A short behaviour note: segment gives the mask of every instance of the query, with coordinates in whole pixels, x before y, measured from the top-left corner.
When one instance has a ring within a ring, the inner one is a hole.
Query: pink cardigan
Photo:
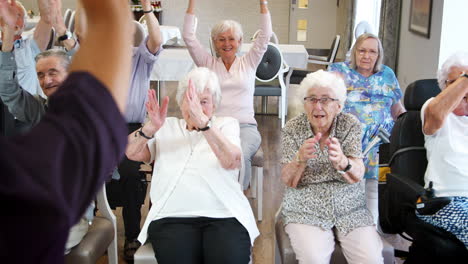
[[[204,48],[196,37],[195,21],[196,17],[192,14],[186,14],[184,20],[183,37],[192,58],[198,67],[207,67],[216,73],[220,81],[222,96],[221,102],[215,110],[215,116],[230,116],[238,119],[239,123],[243,123],[256,124],[254,113],[253,98],[255,86],[255,75],[257,67],[261,60],[265,52],[272,33],[271,18],[269,13],[265,14],[260,14],[261,19],[260,28],[261,30],[248,53],[236,58],[228,72],[221,59],[213,56]]]

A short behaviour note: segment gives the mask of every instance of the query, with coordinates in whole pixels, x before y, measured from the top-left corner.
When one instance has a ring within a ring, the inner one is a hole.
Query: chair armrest
[[[326,62],[328,59],[328,57],[324,56],[320,56],[310,55],[308,56],[309,60],[318,60]]]
[[[384,196],[379,204],[379,219],[382,230],[386,233],[400,233],[404,231],[407,224],[408,215],[415,215],[416,203],[419,197],[421,197],[425,192],[424,187],[410,179],[402,177],[400,175],[393,173],[389,173],[387,176],[387,181],[385,191],[380,195]]]

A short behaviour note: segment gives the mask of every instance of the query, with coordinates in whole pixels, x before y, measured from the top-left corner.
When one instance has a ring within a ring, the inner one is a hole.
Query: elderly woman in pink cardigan
[[[267,6],[267,1],[260,0],[260,31],[255,40],[250,51],[242,56],[237,56],[237,53],[242,43],[243,38],[243,34],[241,26],[238,22],[230,20],[224,20],[217,23],[212,29],[211,34],[212,42],[215,48],[216,56],[213,56],[204,48],[196,37],[195,26],[195,22],[196,18],[194,14],[195,4],[195,0],[190,0],[184,21],[183,37],[192,58],[198,67],[207,67],[216,73],[219,79],[222,92],[222,98],[221,102],[216,110],[216,116],[229,116],[238,119],[240,126],[241,147],[244,156],[245,174],[243,188],[247,189],[250,181],[251,163],[251,159],[260,146],[261,138],[257,128],[257,123],[254,117],[254,113],[253,98],[255,86],[255,75],[257,67],[266,51],[269,40],[272,33],[271,18]]]

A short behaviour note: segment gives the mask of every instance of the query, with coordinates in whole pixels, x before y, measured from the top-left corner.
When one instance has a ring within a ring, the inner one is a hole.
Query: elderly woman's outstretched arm
[[[145,123],[143,127],[131,133],[128,137],[128,144],[126,150],[126,155],[130,160],[146,162],[151,162],[151,155],[147,143],[149,139],[153,137],[156,132],[161,128],[165,121],[167,114],[169,99],[167,96],[163,99],[162,106],[160,107],[155,94],[155,90],[150,89],[148,92],[148,100],[146,104],[146,108],[148,113],[149,122]]]
[[[432,135],[438,131],[443,125],[445,120],[449,113],[453,112],[460,103],[463,98],[468,95],[468,77],[459,77],[455,82],[448,86],[429,103],[425,109],[424,113],[424,121],[423,130],[426,135]]]

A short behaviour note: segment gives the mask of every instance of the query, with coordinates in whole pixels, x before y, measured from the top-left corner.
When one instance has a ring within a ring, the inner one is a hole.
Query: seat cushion
[[[270,43],[260,63],[257,68],[256,77],[262,80],[269,80],[275,77],[278,73],[282,66],[282,55],[277,47]]]
[[[137,250],[137,251],[134,256],[134,264],[157,264],[157,260],[156,260],[154,251],[153,250],[151,243],[147,243],[143,245]]]
[[[104,254],[107,248],[114,238],[114,229],[112,223],[106,218],[98,216],[94,218],[93,222],[88,231],[81,242],[71,250],[71,252],[65,256],[65,264],[95,264],[98,259]]]

